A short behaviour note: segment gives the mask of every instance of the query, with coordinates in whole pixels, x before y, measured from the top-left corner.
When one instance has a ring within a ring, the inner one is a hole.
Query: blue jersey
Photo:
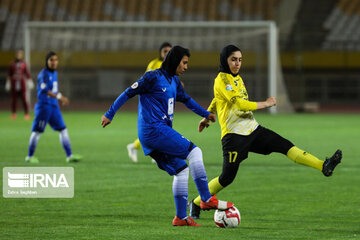
[[[183,103],[191,110],[201,116],[207,118],[210,113],[203,108],[190,97],[184,90],[177,76],[170,76],[164,69],[157,69],[157,70],[147,72],[136,82],[130,87],[125,90],[116,100],[105,115],[108,119],[112,120],[117,110],[130,98],[136,95],[140,95],[139,99],[138,116],[138,133],[140,140],[144,142],[151,141],[156,137],[157,133],[163,126],[172,128],[172,126],[175,104],[176,100]],[[150,153],[153,149],[147,148],[145,143],[143,147],[145,155]]]
[[[41,104],[47,104],[58,105],[58,103],[57,99],[49,96],[46,94],[50,91],[57,95],[58,91],[58,87],[57,72],[55,71],[51,71],[45,68],[41,70],[42,71],[38,74],[37,83],[37,91],[38,103]]]

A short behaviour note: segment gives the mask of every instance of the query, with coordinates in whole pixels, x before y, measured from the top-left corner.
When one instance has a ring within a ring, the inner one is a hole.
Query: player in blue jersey
[[[59,107],[58,100],[63,106],[68,105],[69,100],[58,91],[58,82],[56,69],[58,65],[58,56],[53,52],[49,52],[46,56],[45,63],[45,67],[39,74],[37,80],[37,94],[38,100],[35,106],[35,118],[32,127],[32,132],[30,137],[28,154],[25,159],[26,162],[34,163],[38,163],[39,161],[34,155],[35,150],[40,136],[44,131],[48,122],[54,130],[59,131],[60,141],[66,153],[66,162],[76,162],[83,158],[79,155],[72,154],[69,136]]]
[[[163,43],[162,43],[159,49],[159,57],[156,58],[151,61],[148,65],[146,69],[146,73],[148,71],[153,71],[160,68],[163,61],[170,50],[172,46],[169,42],[165,42]],[[127,145],[127,149],[129,158],[135,163],[139,162],[138,161],[137,153],[141,148],[141,144],[138,138],[134,141],[134,142]],[[153,163],[157,162],[153,159],[152,160],[152,164]]]
[[[175,201],[176,211],[176,215],[172,223],[175,226],[200,226],[192,218],[187,216],[188,181],[189,169],[199,192],[201,197],[201,208],[205,210],[214,209],[227,209],[233,206],[233,203],[217,200],[215,196],[211,196],[207,183],[207,177],[202,158],[202,152],[196,145],[173,129],[172,125],[174,112],[175,102],[179,101],[183,103],[193,112],[214,122],[216,116],[204,109],[189,96],[185,91],[179,80],[178,76],[187,70],[187,66],[190,55],[189,50],[179,46],[175,46],[170,51],[159,69],[145,73],[142,77],[123,92],[116,100],[105,115],[102,116],[102,126],[104,127],[110,124],[117,110],[130,98],[139,94],[138,121],[138,135],[145,155],[149,155],[156,160],[158,167],[173,177],[173,193]],[[185,159],[189,161],[189,168],[185,160]]]

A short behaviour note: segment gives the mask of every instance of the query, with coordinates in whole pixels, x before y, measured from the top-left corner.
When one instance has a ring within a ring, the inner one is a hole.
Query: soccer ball
[[[241,216],[239,210],[234,206],[226,210],[216,210],[214,214],[214,221],[217,226],[221,228],[234,228],[238,226],[241,221]]]

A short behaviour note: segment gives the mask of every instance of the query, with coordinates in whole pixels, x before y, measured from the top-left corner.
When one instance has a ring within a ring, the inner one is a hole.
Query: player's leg
[[[278,134],[268,129],[261,127],[261,132],[256,139],[253,145],[251,151],[263,154],[268,154],[272,152],[278,152],[283,154],[296,163],[311,167],[323,172],[324,176],[331,176],[332,173],[337,164],[339,164],[342,158],[342,154],[341,150],[337,150],[332,157],[326,159],[326,161],[322,161],[313,155],[307,152],[300,149],[288,140],[282,137]]]
[[[190,141],[170,127],[163,127],[156,130],[156,138],[151,138],[147,139],[143,137],[141,139],[145,153],[150,148],[157,149],[149,154],[149,155],[156,160],[159,168],[166,170],[170,175],[174,174],[174,170],[179,169],[183,170],[181,164],[186,163],[183,159],[187,159],[189,161],[190,171],[203,201],[203,202],[207,203],[206,209],[210,209],[221,208],[225,209],[233,206],[233,204],[217,200],[215,195],[212,197],[208,189],[207,177],[203,163],[201,150]],[[169,159],[163,161],[155,154],[157,151],[169,155],[174,156],[177,164],[182,163],[174,167],[171,163],[174,161]],[[178,171],[175,172],[177,175]]]
[[[40,137],[41,133],[42,132],[32,131],[29,141],[28,154],[25,159],[26,162],[33,163],[37,163],[39,162],[37,158],[33,156]]]
[[[49,120],[49,123],[53,129],[59,132],[59,138],[62,145],[66,154],[66,161],[69,162],[76,162],[82,159],[82,156],[77,154],[72,154],[72,150],[70,140],[66,126],[59,108],[58,106],[53,106],[53,110]]]
[[[328,158],[326,158],[324,162],[311,154],[296,147],[297,146],[292,146],[286,154],[288,158],[297,163],[315,168],[321,171],[326,176],[331,176],[336,166],[341,162],[342,156],[342,151],[338,150],[334,153],[332,157]]]
[[[202,152],[200,148],[196,147],[192,147],[192,149],[189,154],[188,153],[187,159],[189,163],[191,175],[197,187],[197,189],[201,197],[201,200],[205,202],[209,200],[211,197],[211,195],[209,191],[207,180],[207,176],[203,162]]]
[[[70,141],[68,133],[67,128],[65,128],[59,131],[59,138],[62,145],[65,151],[67,158],[71,157],[72,155],[72,153]]]
[[[28,154],[25,159],[26,162],[35,163],[39,162],[38,161],[38,160],[34,155],[40,136],[43,133],[47,123],[49,120],[51,112],[51,109],[46,105],[42,105],[36,104],[35,107],[35,118],[32,125],[32,132],[30,137],[28,150]]]
[[[247,158],[248,150],[251,142],[254,137],[252,136],[243,136],[236,134],[228,134],[222,138],[223,152],[223,165],[222,172],[219,176],[212,179],[208,184],[210,193],[213,196],[224,188],[232,183],[235,178],[240,164],[243,160]],[[189,203],[190,212],[190,216],[195,218],[199,218],[200,214],[200,210],[201,202],[200,196],[198,196]]]
[[[236,176],[241,160],[237,157],[235,162],[229,162],[229,155],[226,157],[224,156],[223,170],[220,176],[213,178],[208,184],[210,194],[213,195],[217,194],[219,192],[224,188],[232,183]],[[200,216],[200,212],[202,200],[201,200],[200,196],[198,196],[190,202],[189,201],[190,216],[195,218],[199,218]]]
[[[169,127],[163,127],[158,129],[157,130],[157,137],[148,143],[155,146],[156,146],[157,150],[162,152],[168,154],[175,156],[182,159],[186,159],[189,161],[190,171],[193,178],[196,184],[202,203],[203,203],[201,207],[204,209],[227,209],[233,206],[233,203],[222,201],[217,200],[215,196],[211,196],[208,186],[206,173],[205,168],[203,163],[203,159],[201,150],[197,147],[190,141],[173,129]],[[145,143],[145,149],[147,144]]]
[[[190,170],[191,174],[199,192],[201,201],[200,202],[200,208],[204,210],[215,209],[227,209],[233,206],[233,203],[219,200],[217,200],[215,195],[210,192],[207,180],[207,176],[203,162],[202,150],[194,145],[193,149],[192,149],[186,159],[189,161]]]
[[[174,225],[172,226],[200,226],[200,224],[197,224],[192,218],[187,216],[187,208],[188,190],[188,186],[189,168],[187,167],[184,169],[175,175],[174,174],[173,185],[173,192],[176,208],[176,215],[173,220],[172,224]]]
[[[192,218],[187,216],[187,210],[188,188],[188,183],[189,169],[184,159],[177,158],[177,157],[154,150],[154,151],[149,154],[153,159],[155,159],[159,168],[167,172],[169,175],[174,176],[173,183],[173,194],[175,202],[176,211],[176,215],[171,223],[175,226],[201,226],[195,222],[194,222]]]
[[[181,219],[183,219],[187,217],[187,208],[188,190],[188,186],[189,168],[187,167],[181,171],[175,175],[174,175],[172,188],[176,207],[176,216]]]
[[[135,141],[127,145],[127,149],[129,158],[135,163],[139,162],[138,161],[137,152],[141,147],[140,141],[141,140],[137,139]]]
[[[13,120],[16,119],[17,115],[16,114],[17,96],[17,91],[16,91],[14,86],[12,86],[11,89],[11,109],[12,113],[11,117]]]

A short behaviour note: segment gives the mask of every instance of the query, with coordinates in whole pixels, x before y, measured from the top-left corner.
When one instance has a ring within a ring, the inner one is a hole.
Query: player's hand
[[[102,120],[101,124],[103,127],[104,129],[108,124],[112,123],[110,122],[112,121],[103,115],[101,118],[101,122]]]
[[[211,122],[215,122],[216,120],[216,115],[214,113],[210,113],[207,119],[211,121]]]
[[[10,81],[6,81],[5,87],[5,91],[8,92],[9,92],[11,88],[11,84]]]
[[[34,84],[32,80],[31,79],[27,80],[26,84],[27,82],[27,87],[30,91],[31,90],[34,88]]]
[[[205,127],[206,127],[206,128],[210,126],[210,120],[209,120],[205,118],[204,118],[199,122],[198,131],[201,132],[202,132]]]
[[[267,98],[266,102],[269,108],[270,107],[277,105],[276,104],[276,98],[274,97],[270,97],[268,98]]]
[[[67,97],[62,96],[59,100],[61,102],[62,106],[65,106],[69,104],[69,101]]]

